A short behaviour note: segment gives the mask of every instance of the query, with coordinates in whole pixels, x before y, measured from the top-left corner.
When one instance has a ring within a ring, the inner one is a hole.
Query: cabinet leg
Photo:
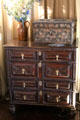
[[[15,114],[16,110],[16,109],[15,105],[10,105],[9,107],[9,111],[13,114]]]

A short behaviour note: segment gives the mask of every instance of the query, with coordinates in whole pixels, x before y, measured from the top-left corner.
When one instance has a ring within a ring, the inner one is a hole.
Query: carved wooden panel
[[[14,91],[14,100],[21,102],[28,102],[31,103],[29,102],[36,103],[38,99],[37,92],[35,91]]]
[[[20,76],[33,77],[37,77],[37,70],[36,63],[32,62],[22,63],[23,64],[19,63],[15,62],[17,63],[14,63],[11,65],[12,69],[12,76],[18,76],[22,77]]]
[[[69,61],[74,61],[74,56],[73,58],[74,54],[72,51],[58,51],[54,50],[56,51],[45,51],[44,54],[44,60],[51,61],[61,62],[59,61],[65,62],[71,60]]]
[[[37,88],[38,84],[37,86],[37,81],[35,80],[24,80],[26,81],[22,80],[13,80],[12,82],[13,88],[23,88],[24,89],[29,88],[27,89],[33,88]]]
[[[70,98],[71,96],[69,92],[57,92],[56,90],[55,94],[53,91],[46,91],[48,92],[43,92],[45,93],[44,96],[44,101],[49,104],[53,104],[58,105],[59,104],[63,105],[63,106],[71,104],[70,103]]]
[[[17,50],[16,48],[15,50],[11,50],[10,53],[10,57],[11,61],[20,61],[24,62],[25,61],[29,61],[35,59],[36,59],[36,52],[33,50],[26,50],[22,49],[24,50],[21,49]]]
[[[68,79],[72,79],[72,64],[62,63],[51,63],[45,62],[47,63],[44,63],[43,73],[43,77],[47,79],[51,78],[49,79],[58,78],[64,79],[64,78]]]
[[[69,82],[65,82],[65,79],[63,83],[63,81],[58,82],[60,81],[52,81],[48,80],[46,81],[45,79],[44,84],[44,88],[46,89],[50,89],[63,90],[70,90],[71,88],[71,83]]]

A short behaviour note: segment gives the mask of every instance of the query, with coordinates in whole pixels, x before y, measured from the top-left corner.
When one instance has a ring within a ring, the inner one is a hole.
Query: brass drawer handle
[[[40,61],[38,64],[39,69],[40,68],[42,67],[42,63]]]
[[[24,58],[24,54],[22,52],[21,55],[22,61]]]
[[[41,56],[42,54],[40,50],[38,53],[38,56]]]
[[[59,84],[56,84],[56,88],[58,91],[59,87]]]
[[[22,74],[24,74],[25,73],[25,69],[23,68],[22,70]]]
[[[39,95],[42,96],[42,91],[41,92],[40,90]]]
[[[39,86],[42,86],[42,81],[39,81]]]
[[[59,70],[56,70],[56,74],[58,77],[59,73]]]
[[[56,59],[58,62],[59,58],[59,55],[56,55]]]
[[[56,102],[58,103],[59,102],[60,96],[56,97]]]
[[[70,82],[68,85],[68,89],[70,89]]]
[[[24,95],[23,98],[25,101],[27,99],[26,95]]]
[[[23,88],[25,88],[26,87],[26,83],[24,81],[23,83]]]

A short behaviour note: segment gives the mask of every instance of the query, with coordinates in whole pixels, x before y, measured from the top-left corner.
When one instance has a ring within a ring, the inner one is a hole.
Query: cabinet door
[[[73,68],[72,70],[72,64],[64,63],[51,63],[45,62],[47,63],[43,63],[43,72],[42,70],[43,78],[46,79],[51,79],[55,78],[60,79],[58,78],[65,79],[63,78],[68,79],[72,79],[73,76],[72,73]]]

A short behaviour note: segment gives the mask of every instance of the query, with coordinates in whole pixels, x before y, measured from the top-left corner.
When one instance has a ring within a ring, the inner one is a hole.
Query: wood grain
[[[69,0],[69,18],[71,19],[75,18],[75,0]]]

